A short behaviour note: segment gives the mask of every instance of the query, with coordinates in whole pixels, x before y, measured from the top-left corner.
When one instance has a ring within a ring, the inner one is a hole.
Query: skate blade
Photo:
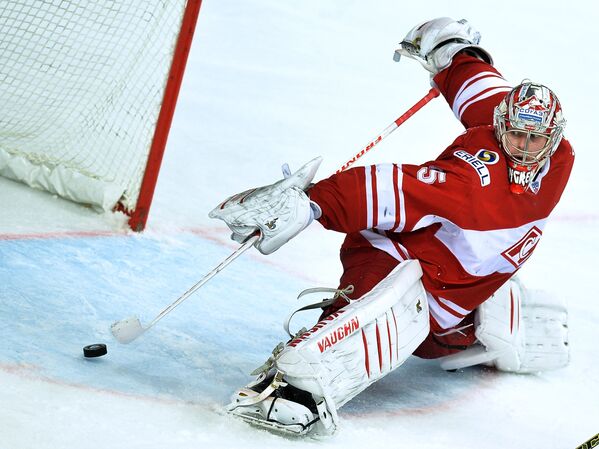
[[[249,424],[254,427],[270,431],[270,432],[286,436],[303,436],[309,433],[311,426],[304,426],[301,424],[295,424],[287,425],[279,423],[275,421],[267,421],[261,418],[248,415],[244,415],[236,413],[233,411],[229,411],[228,414]]]

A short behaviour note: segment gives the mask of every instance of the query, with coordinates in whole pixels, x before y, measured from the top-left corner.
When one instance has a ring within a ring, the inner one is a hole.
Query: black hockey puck
[[[86,358],[90,358],[99,357],[107,354],[107,348],[105,344],[94,344],[86,346],[83,349],[83,353]]]

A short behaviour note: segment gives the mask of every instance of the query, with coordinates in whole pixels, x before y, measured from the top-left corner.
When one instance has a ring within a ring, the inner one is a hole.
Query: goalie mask
[[[494,124],[496,136],[508,158],[508,174],[510,182],[510,189],[513,193],[520,194],[525,192],[544,163],[557,149],[561,141],[566,121],[563,117],[560,103],[555,94],[545,86],[526,80],[510,91],[494,111]]]

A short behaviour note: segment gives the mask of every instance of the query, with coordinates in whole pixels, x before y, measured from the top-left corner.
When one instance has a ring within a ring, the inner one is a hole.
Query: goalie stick
[[[110,329],[112,334],[119,343],[127,344],[133,341],[153,326],[160,320],[190,296],[230,263],[255,244],[261,236],[258,234],[251,237],[246,241],[220,264],[171,304],[159,313],[147,326],[143,326],[139,318],[135,316],[130,317],[113,323]],[[419,110],[429,102],[440,94],[438,90],[433,86],[426,95],[399,117],[380,134],[357,154],[343,165],[336,173],[340,173],[348,168],[383,139],[390,134]]]
[[[438,89],[433,86],[426,95],[399,117],[379,134],[376,138],[369,143],[358,153],[351,159],[346,162],[336,173],[339,173],[347,169],[360,158],[369,151],[382,140],[390,134],[419,110],[434,98],[438,97],[440,93]]]
[[[141,321],[135,316],[115,322],[111,326],[111,333],[119,343],[126,344],[130,343],[156,324],[160,320],[211,279],[245,251],[252,247],[259,238],[259,234],[252,236],[216,267],[205,276],[176,300],[163,310],[146,326],[142,326]]]

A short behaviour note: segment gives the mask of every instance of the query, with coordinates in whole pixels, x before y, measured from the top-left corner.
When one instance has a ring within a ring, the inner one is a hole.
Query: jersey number
[[[440,170],[433,168],[426,167],[422,167],[417,173],[417,179],[422,182],[428,184],[432,184],[436,182],[441,183],[446,183],[446,173]]]

